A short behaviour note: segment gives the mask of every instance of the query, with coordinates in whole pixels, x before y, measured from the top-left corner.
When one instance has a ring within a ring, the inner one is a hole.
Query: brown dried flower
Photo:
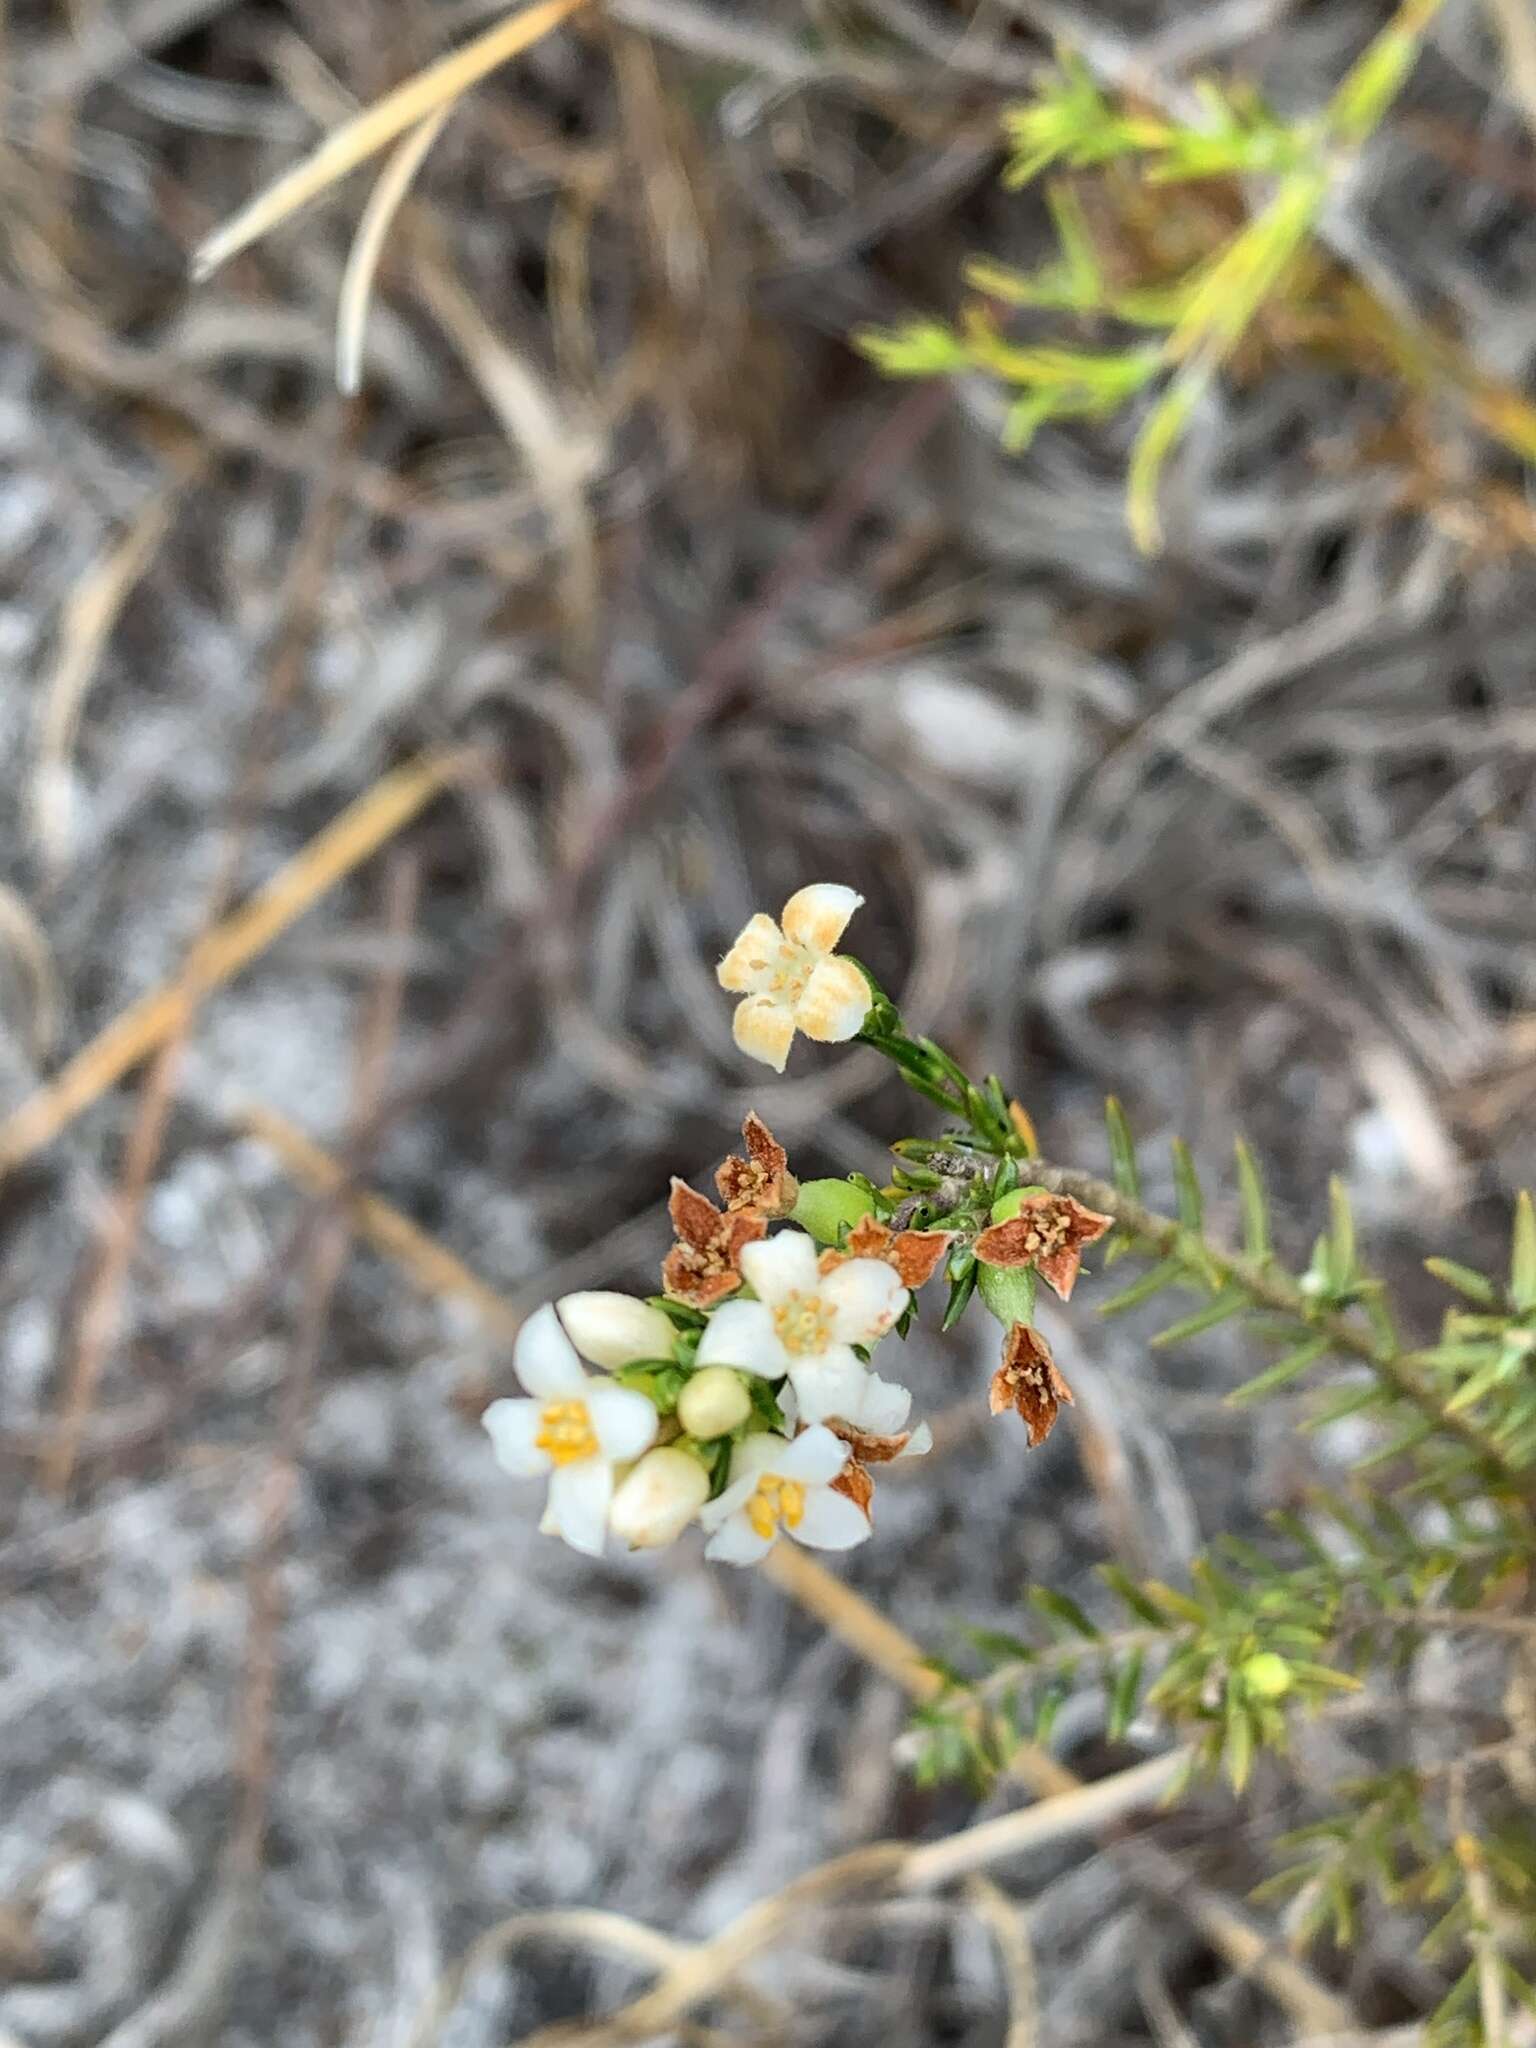
[[[1041,1333],[1028,1325],[1017,1323],[1012,1326],[1005,1341],[1002,1361],[991,1381],[989,1406],[993,1415],[1012,1409],[1025,1421],[1031,1449],[1043,1443],[1053,1429],[1061,1404],[1073,1405],[1074,1397]]]
[[[716,1173],[716,1184],[727,1211],[750,1210],[770,1220],[786,1216],[793,1210],[800,1191],[796,1179],[787,1169],[787,1154],[755,1112],[749,1112],[741,1128],[747,1157],[728,1156]]]
[[[674,1177],[668,1209],[678,1240],[662,1264],[663,1290],[673,1298],[706,1310],[741,1286],[740,1255],[746,1245],[766,1236],[765,1217],[746,1208],[725,1213],[682,1180]]]
[[[873,1493],[873,1482],[868,1472],[856,1457],[850,1457],[840,1474],[831,1481],[831,1488],[849,1499],[869,1518]]]
[[[943,1260],[955,1233],[940,1231],[892,1231],[888,1224],[869,1214],[851,1230],[844,1249],[824,1252],[819,1263],[825,1273],[850,1258],[877,1258],[892,1266],[907,1289],[915,1291],[929,1280]]]
[[[987,1264],[1004,1267],[1032,1266],[1063,1301],[1069,1298],[1081,1266],[1083,1248],[1103,1236],[1113,1225],[1113,1218],[1090,1209],[1073,1198],[1043,1193],[1025,1196],[1016,1215],[983,1231],[976,1240],[976,1256]]]

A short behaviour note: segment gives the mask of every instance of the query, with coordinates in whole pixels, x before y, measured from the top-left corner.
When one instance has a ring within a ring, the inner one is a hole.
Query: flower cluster
[[[950,1284],[946,1329],[975,1293],[1005,1327],[1004,1354],[990,1388],[993,1411],[1016,1410],[1038,1444],[1072,1396],[1032,1318],[1036,1274],[1066,1300],[1088,1245],[1110,1228],[1110,1219],[1039,1186],[1020,1186],[1017,1164],[1028,1122],[993,1082],[978,1091],[931,1041],[908,1038],[895,1009],[862,965],[833,951],[861,897],[835,884],[800,889],[777,919],[754,915],[719,966],[721,986],[741,995],[734,1030],[741,1049],[782,1071],[796,1030],[830,1043],[859,1037],[887,1054],[922,1094],[964,1113],[984,1142],[907,1140],[889,1186],[863,1179],[797,1181],[783,1148],[755,1113],[743,1125],[744,1154],[726,1159],[714,1176],[718,1202],[674,1178],[668,1207],[676,1238],[661,1267],[662,1293],[646,1301],[606,1291],[570,1294],[539,1310],[519,1332],[512,1363],[525,1394],[493,1402],[483,1418],[499,1461],[513,1475],[549,1481],[542,1529],[589,1555],[601,1555],[610,1535],[633,1548],[664,1547],[698,1522],[709,1558],[746,1565],[764,1557],[781,1535],[821,1549],[848,1549],[870,1534],[874,1467],[930,1448],[927,1425],[910,1428],[911,1392],[874,1370],[875,1348],[911,1323],[918,1291],[942,1272]]]

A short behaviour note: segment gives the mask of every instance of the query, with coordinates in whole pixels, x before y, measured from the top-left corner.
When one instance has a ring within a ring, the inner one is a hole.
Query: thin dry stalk
[[[62,610],[55,663],[40,692],[36,715],[37,763],[31,785],[31,824],[47,869],[55,878],[67,862],[71,832],[71,760],[87,695],[122,608],[149,568],[168,531],[178,502],[196,466],[184,463],[180,474],[147,499],[123,536],[74,586]]]
[[[31,1158],[143,1059],[177,1032],[207,996],[256,958],[320,898],[408,824],[464,768],[463,754],[443,752],[424,756],[385,775],[333,820],[246,905],[195,944],[180,975],[122,1011],[50,1081],[0,1123],[0,1176]]]
[[[431,64],[330,135],[311,155],[285,174],[199,245],[192,258],[193,274],[201,280],[209,276],[237,252],[270,231],[369,158],[421,122],[450,108],[472,87],[577,12],[586,0],[544,0],[503,20],[466,45]]]
[[[377,272],[389,230],[419,170],[452,110],[444,107],[407,135],[390,157],[365,206],[348,256],[338,301],[337,326],[337,384],[343,395],[354,396],[360,390],[368,311]]]

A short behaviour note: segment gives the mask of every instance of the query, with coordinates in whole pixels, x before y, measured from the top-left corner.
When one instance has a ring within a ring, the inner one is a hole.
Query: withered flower
[[[914,1291],[926,1283],[933,1275],[945,1257],[954,1232],[905,1230],[893,1233],[891,1227],[871,1214],[860,1220],[850,1232],[844,1249],[824,1252],[819,1263],[825,1273],[849,1258],[879,1258],[895,1270],[905,1287]]]
[[[766,1221],[761,1214],[745,1208],[724,1212],[682,1180],[674,1177],[668,1209],[678,1239],[662,1265],[662,1284],[667,1295],[705,1311],[737,1290],[742,1282],[740,1259],[743,1248],[766,1235]]]
[[[1062,1404],[1074,1405],[1074,1397],[1040,1332],[1018,1322],[1011,1327],[1005,1341],[1002,1362],[991,1380],[989,1406],[994,1415],[1014,1409],[1027,1426],[1030,1449],[1042,1444],[1051,1432]]]
[[[728,1211],[751,1210],[770,1220],[787,1216],[794,1208],[799,1192],[798,1183],[787,1167],[787,1154],[755,1112],[749,1112],[741,1128],[747,1157],[728,1156],[716,1173],[716,1186]]]
[[[1092,1210],[1071,1197],[1042,1193],[1024,1196],[1015,1215],[984,1230],[975,1241],[976,1256],[987,1264],[1003,1267],[1033,1266],[1063,1302],[1069,1298],[1081,1266],[1083,1249],[1113,1228],[1113,1218]]]
[[[932,1447],[932,1435],[926,1423],[920,1424],[916,1430],[885,1434],[872,1432],[836,1416],[826,1426],[849,1447],[849,1460],[842,1473],[833,1483],[834,1490],[843,1493],[868,1515],[874,1488],[868,1466],[888,1463],[904,1457],[923,1455]]]

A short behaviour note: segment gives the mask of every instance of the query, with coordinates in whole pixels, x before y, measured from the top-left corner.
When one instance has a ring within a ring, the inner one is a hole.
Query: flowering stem
[[[860,1038],[890,1058],[908,1085],[956,1117],[966,1128],[947,1140],[991,1157],[1016,1159],[1026,1180],[1112,1217],[1124,1232],[1159,1257],[1186,1260],[1195,1251],[1201,1274],[1215,1290],[1230,1288],[1328,1338],[1331,1348],[1361,1359],[1390,1391],[1425,1415],[1439,1429],[1457,1438],[1492,1476],[1507,1481],[1519,1468],[1499,1442],[1465,1412],[1448,1408],[1445,1396],[1397,1341],[1387,1324],[1372,1328],[1310,1299],[1297,1278],[1272,1259],[1247,1257],[1216,1244],[1178,1220],[1154,1212],[1116,1186],[1092,1174],[1037,1158],[1009,1113],[1006,1095],[993,1076],[979,1087],[934,1040],[909,1036],[897,1008],[865,969],[874,998]]]

